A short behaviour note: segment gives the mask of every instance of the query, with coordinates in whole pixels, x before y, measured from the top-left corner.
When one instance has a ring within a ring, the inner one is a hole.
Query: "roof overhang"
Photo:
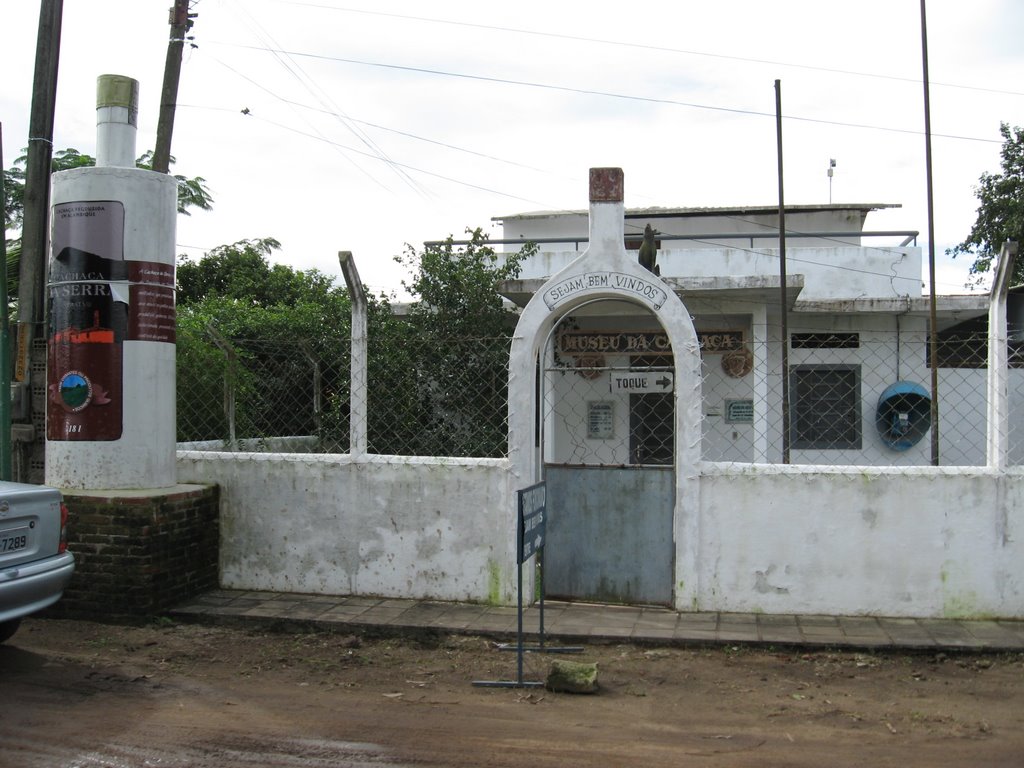
[[[723,301],[740,300],[745,302],[778,304],[781,284],[780,276],[765,276],[674,277],[661,278],[685,302],[691,299]],[[535,279],[502,281],[498,286],[498,292],[519,307],[525,307],[534,294],[543,289],[546,279]],[[803,274],[787,275],[787,305],[792,309],[805,284]]]
[[[781,282],[779,275],[763,276],[670,277],[661,279],[684,301],[717,302],[738,301],[778,306]],[[788,275],[786,296],[788,309],[794,314],[865,315],[901,315],[930,318],[930,303],[927,297],[864,298],[852,299],[798,299],[804,287],[804,276],[799,274]],[[973,318],[986,315],[989,307],[989,295],[980,294],[938,296],[936,310],[940,330]],[[498,285],[498,292],[518,307],[525,307],[532,297],[545,286],[546,279],[505,280]]]
[[[896,297],[892,298],[873,298],[797,301],[791,310],[796,314],[870,314],[901,315],[930,318],[930,299],[926,297]],[[980,293],[968,295],[941,295],[936,297],[936,314],[938,321],[939,331],[975,317],[987,316],[990,299],[989,295]]]

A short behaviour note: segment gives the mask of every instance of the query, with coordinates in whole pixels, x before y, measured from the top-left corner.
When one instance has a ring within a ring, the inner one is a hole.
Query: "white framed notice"
[[[587,436],[591,439],[609,439],[614,437],[614,411],[615,403],[611,401],[587,401]]]

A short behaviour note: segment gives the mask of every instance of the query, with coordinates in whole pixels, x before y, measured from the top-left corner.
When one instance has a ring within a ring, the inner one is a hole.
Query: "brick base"
[[[198,594],[218,587],[219,528],[219,490],[218,486],[180,485],[173,488],[144,491],[63,491],[69,511],[69,549],[76,557],[76,571],[64,596],[47,614],[56,617],[91,618],[136,618],[156,615]]]

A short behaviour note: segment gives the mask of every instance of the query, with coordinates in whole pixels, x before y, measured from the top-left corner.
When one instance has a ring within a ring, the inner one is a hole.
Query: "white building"
[[[785,450],[793,464],[922,465],[931,464],[929,336],[929,299],[922,295],[923,256],[914,232],[872,232],[864,227],[870,212],[899,206],[880,204],[787,206],[785,222],[790,430],[787,445],[783,433],[783,323],[778,207],[716,208],[652,208],[625,211],[626,248],[638,248],[646,225],[654,230],[661,281],[681,298],[692,318],[702,345],[703,459],[714,461],[783,463]],[[649,356],[664,340],[649,315],[624,304],[610,310],[607,304],[581,308],[554,336],[549,363],[553,368],[581,367],[577,376],[550,379],[557,408],[577,414],[547,420],[551,440],[547,460],[624,464],[668,461],[672,451],[664,428],[670,397],[644,397],[635,392],[609,392],[609,382],[632,370],[670,367],[672,361]],[[939,461],[943,466],[985,464],[985,343],[988,295],[939,296],[935,312],[940,333],[939,404]],[[550,278],[576,259],[587,246],[587,211],[500,215],[506,252],[523,240],[537,242],[541,252],[523,263],[519,279],[502,284],[502,293],[521,307]],[[593,437],[575,441],[572,425],[612,410],[618,423],[612,434],[629,433],[630,441]],[[1010,440],[1018,462],[1024,454],[1024,433]],[[1018,422],[1024,393],[1013,392]],[[566,404],[567,392],[575,392],[576,404]]]
[[[369,455],[364,448],[340,455],[180,450],[179,482],[218,482],[222,501],[221,582],[228,588],[515,603],[527,541],[521,534],[519,492],[545,481],[544,594],[550,597],[664,605],[683,611],[942,617],[1024,617],[1024,469],[1021,465],[1020,370],[996,359],[991,371],[979,369],[978,336],[963,348],[945,346],[940,374],[940,466],[931,466],[930,439],[919,393],[877,423],[878,400],[890,384],[930,384],[924,342],[927,320],[920,287],[921,253],[910,244],[874,245],[861,227],[872,206],[828,206],[790,214],[786,226],[815,236],[787,242],[787,289],[782,302],[772,210],[625,212],[619,169],[591,169],[590,214],[539,214],[502,218],[509,238],[579,237],[544,249],[503,292],[523,305],[509,353],[507,458],[479,458]],[[943,297],[938,317],[947,339],[986,321],[987,297]],[[788,353],[796,428],[789,433],[790,464],[783,463],[781,307],[790,309]],[[623,240],[649,222],[663,233],[657,277],[623,248]],[[1007,312],[1001,289],[987,315],[1020,328],[1020,310]],[[352,390],[369,385],[354,362]],[[525,595],[535,594],[531,568],[526,568]],[[993,360],[1005,351],[1004,342],[992,346]],[[701,242],[668,239],[689,233]]]

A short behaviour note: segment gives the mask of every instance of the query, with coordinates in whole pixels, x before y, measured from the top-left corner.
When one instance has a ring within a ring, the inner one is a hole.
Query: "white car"
[[[0,481],[0,644],[10,638],[16,631],[23,617],[52,605],[60,599],[74,572],[74,557],[67,549],[67,509],[58,490],[42,486]]]

